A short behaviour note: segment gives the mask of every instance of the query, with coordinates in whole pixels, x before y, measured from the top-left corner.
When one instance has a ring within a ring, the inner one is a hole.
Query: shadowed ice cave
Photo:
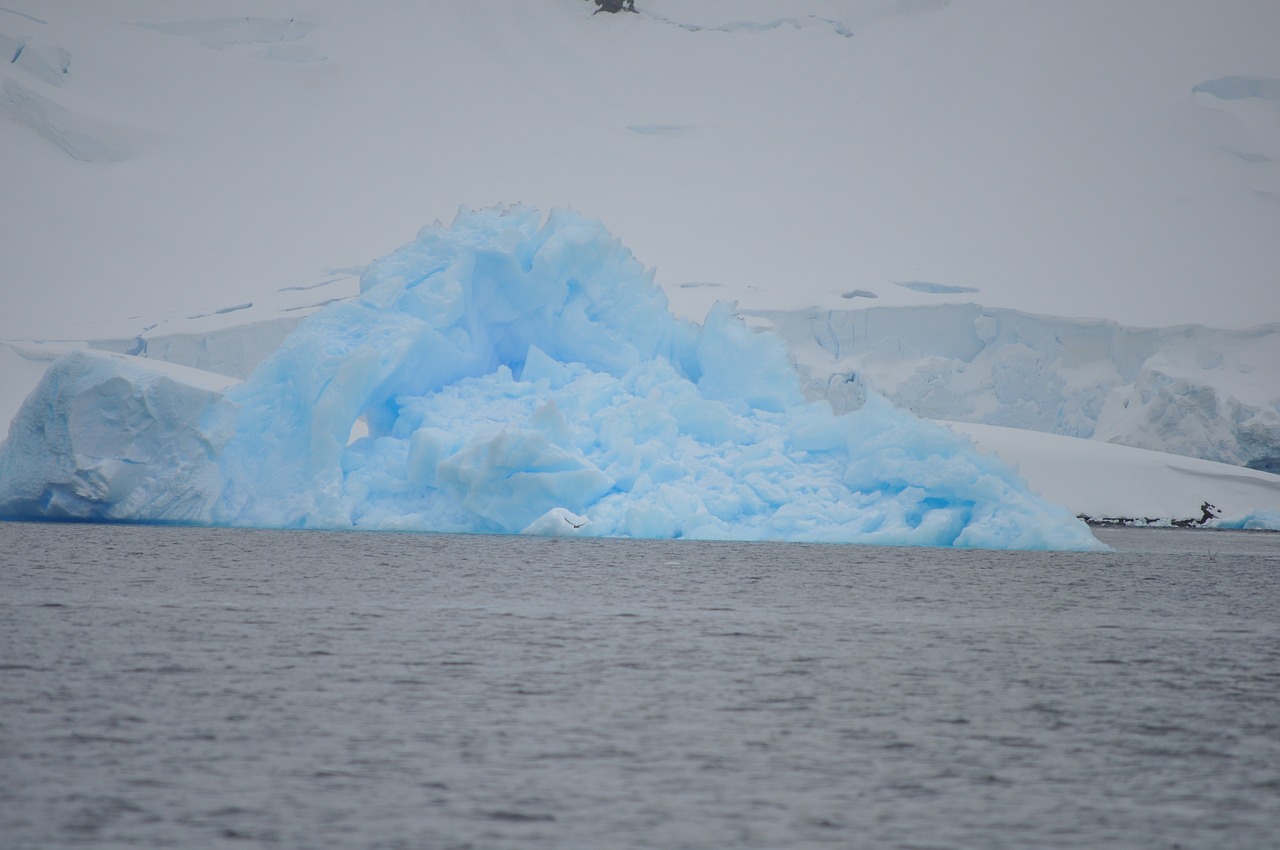
[[[1015,473],[962,438],[872,396],[860,410],[836,416],[826,401],[805,402],[786,345],[774,334],[753,332],[722,302],[699,324],[675,318],[650,273],[600,223],[560,210],[545,219],[535,210],[518,207],[461,212],[451,227],[426,227],[415,241],[367,268],[356,300],[331,305],[305,320],[243,383],[226,389],[188,374],[158,374],[140,359],[78,351],[57,362],[22,408],[0,453],[0,515],[255,526],[716,539],[781,540],[1044,549],[1099,548],[1086,526],[1067,511],[1032,494]]]

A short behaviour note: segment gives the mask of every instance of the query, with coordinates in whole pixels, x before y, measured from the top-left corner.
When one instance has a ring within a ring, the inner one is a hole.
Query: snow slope
[[[969,289],[966,300],[1042,314],[1100,317],[1143,327],[1197,322],[1230,328],[1280,320],[1275,270],[1280,267],[1280,121],[1272,83],[1280,77],[1280,5],[1249,0],[1039,3],[914,0],[645,0],[638,15],[593,15],[582,0],[342,3],[337,0],[229,0],[171,3],[148,0],[8,0],[0,10],[0,144],[0,255],[5,258],[0,339],[131,337],[133,316],[183,316],[242,304],[285,286],[306,286],[390,252],[425,222],[450,219],[458,208],[521,201],[547,209],[567,205],[602,220],[654,266],[677,311],[699,319],[718,296],[758,309],[847,306],[846,294],[873,293],[881,304],[932,305]]]
[[[1159,521],[1203,519],[1202,504],[1209,501],[1218,511],[1219,519],[1208,524],[1280,529],[1280,475],[1164,453],[1082,439],[982,424],[949,422],[945,425],[969,437],[980,449],[993,453],[1015,467],[1027,480],[1034,491],[1080,515],[1098,519],[1117,518]]]

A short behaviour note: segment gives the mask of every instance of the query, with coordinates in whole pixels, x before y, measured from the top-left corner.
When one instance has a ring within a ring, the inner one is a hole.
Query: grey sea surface
[[[242,530],[110,525],[0,523],[0,848],[82,848],[1274,848],[1280,846],[1280,534],[1166,529],[1098,530],[1114,552],[1074,554],[832,546]]]

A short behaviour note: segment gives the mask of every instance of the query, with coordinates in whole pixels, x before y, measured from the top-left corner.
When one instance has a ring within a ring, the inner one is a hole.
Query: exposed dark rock
[[[636,12],[634,4],[634,0],[593,0],[598,8],[594,14],[602,11],[612,13],[616,13],[622,11]]]

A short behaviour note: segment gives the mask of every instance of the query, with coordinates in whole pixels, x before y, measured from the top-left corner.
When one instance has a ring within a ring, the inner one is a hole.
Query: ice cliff
[[[426,227],[417,240],[366,269],[358,298],[328,306],[305,320],[245,381],[222,392],[216,376],[157,375],[127,356],[77,351],[55,362],[19,413],[0,452],[0,515],[210,523],[247,526],[408,529],[440,531],[828,541],[1010,548],[1097,548],[1095,538],[1068,510],[1041,500],[1003,463],[975,452],[967,440],[870,396],[856,412],[837,414],[825,400],[806,402],[783,340],[751,330],[723,303],[700,325],[673,317],[651,274],[600,224],[560,210],[544,220],[535,210],[517,207],[460,213],[451,227]]]
[[[795,353],[809,398],[827,397],[838,412],[857,408],[868,387],[925,418],[989,424],[1099,440],[1274,472],[1280,471],[1280,324],[1225,331],[1193,325],[1154,329],[1129,327],[1108,321],[1051,317],[968,304],[928,307],[839,310],[739,311],[758,327],[769,327],[786,339]]]

